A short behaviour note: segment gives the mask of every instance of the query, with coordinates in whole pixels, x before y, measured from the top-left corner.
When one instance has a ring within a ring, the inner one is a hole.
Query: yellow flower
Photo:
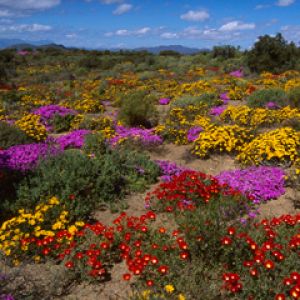
[[[144,290],[142,293],[143,300],[144,299],[148,299],[151,292],[150,290]]]
[[[11,249],[8,249],[4,251],[5,255],[8,256],[11,254]]]
[[[31,221],[30,219],[28,223],[33,226],[34,224],[35,226],[36,222],[34,219],[31,219]]]
[[[77,227],[74,225],[73,225],[68,228],[68,232],[73,235],[73,234],[77,232]]]
[[[85,223],[81,221],[77,221],[76,223],[75,221],[75,225],[79,227],[83,227],[85,224]]]
[[[186,298],[183,294],[179,294],[178,296],[178,300],[186,300]]]
[[[174,286],[169,284],[170,285],[166,285],[164,289],[165,289],[166,292],[170,294],[173,293],[174,289],[175,290]]]

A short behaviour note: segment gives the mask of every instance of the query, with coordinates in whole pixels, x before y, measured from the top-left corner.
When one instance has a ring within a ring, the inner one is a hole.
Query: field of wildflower
[[[84,65],[86,52],[75,51],[57,55],[53,60],[46,60],[44,52],[22,54],[15,52],[16,73],[0,87],[0,299],[125,299],[136,300],[173,299],[182,300],[215,299],[268,300],[300,299],[300,72],[291,70],[276,74],[267,72],[252,74],[249,70],[217,67],[193,58],[179,70],[174,69],[177,60],[169,56],[163,64],[156,56],[150,70],[116,55],[120,62],[115,72]]]

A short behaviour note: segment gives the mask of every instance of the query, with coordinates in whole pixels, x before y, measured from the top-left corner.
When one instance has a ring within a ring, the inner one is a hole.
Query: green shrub
[[[71,122],[72,122],[75,116],[73,115],[69,115],[61,116],[57,114],[51,120],[49,123],[50,126],[52,126],[53,131],[57,133],[65,132],[69,130],[71,126]]]
[[[16,197],[16,191],[15,186],[22,180],[23,176],[21,172],[10,170],[3,168],[0,167],[0,200],[1,198],[0,205],[0,223],[5,220],[12,216],[12,213],[10,207],[14,205]]]
[[[291,89],[288,93],[288,103],[290,106],[300,108],[300,86],[299,86]]]
[[[229,45],[226,45],[222,46],[214,46],[211,53],[212,58],[222,57],[224,59],[228,59],[233,58],[238,54],[239,50],[239,48],[235,48],[234,46]]]
[[[150,128],[156,125],[158,121],[158,112],[154,104],[157,99],[152,95],[148,94],[143,91],[137,91],[127,95],[123,97],[119,115],[119,119],[123,121],[126,125],[131,126],[143,126],[147,128]]]
[[[272,89],[268,89],[258,90],[254,92],[249,96],[247,100],[247,104],[251,107],[260,107],[264,106],[269,102],[273,102],[280,106],[284,106],[287,105],[288,98],[287,95],[282,89],[278,88],[270,88]]]
[[[300,54],[299,51],[294,43],[288,43],[279,32],[274,38],[268,35],[261,36],[250,51],[246,53],[248,67],[249,67],[251,71],[258,72],[268,71],[271,72],[280,73],[295,68],[297,60]]]
[[[82,153],[77,150],[69,150],[58,156],[41,162],[32,174],[27,176],[19,185],[17,191],[18,198],[11,210],[15,211],[23,207],[33,208],[39,201],[46,197],[53,196],[57,196],[66,206],[70,213],[71,219],[86,219],[97,206],[103,203],[107,203],[111,207],[116,205],[119,199],[132,190],[141,190],[149,183],[153,183],[158,175],[157,167],[144,155],[126,151],[108,151],[103,154],[96,152],[95,156],[90,158],[86,153]],[[96,142],[88,141],[87,147],[91,150],[91,145]],[[74,200],[70,199],[71,194]],[[144,172],[138,172],[139,169]]]
[[[89,134],[85,136],[85,145],[84,143],[83,151],[89,155],[94,156],[98,155],[102,155],[106,153],[108,149],[106,141],[104,135],[100,133],[95,133],[97,134]]]
[[[221,103],[216,94],[212,93],[205,93],[199,96],[192,96],[186,95],[179,98],[178,98],[171,103],[171,107],[186,107],[191,105],[196,106],[203,104],[207,105],[207,107],[211,107],[217,105]]]
[[[18,128],[16,127],[0,121],[0,148],[6,149],[12,146],[20,144],[26,144],[31,143],[34,141],[29,137],[22,131]]]

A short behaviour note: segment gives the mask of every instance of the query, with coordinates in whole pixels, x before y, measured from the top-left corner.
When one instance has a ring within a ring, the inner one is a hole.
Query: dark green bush
[[[128,94],[122,100],[122,102],[119,115],[119,119],[123,121],[126,125],[131,126],[143,126],[147,128],[150,128],[156,125],[158,121],[158,112],[154,104],[157,99],[152,95],[148,94],[143,91],[139,91]]]
[[[269,102],[273,102],[280,106],[286,106],[288,103],[288,98],[286,93],[282,89],[278,88],[271,88],[269,89],[257,90],[250,95],[247,100],[247,104],[251,107],[260,107],[264,106]]]
[[[0,165],[0,200],[1,198],[0,205],[0,223],[5,220],[11,217],[12,216],[12,212],[10,208],[10,207],[14,205],[16,197],[16,191],[15,186],[22,180],[23,176],[21,172],[10,170],[3,168]]]
[[[106,153],[108,149],[108,145],[107,144],[104,135],[99,132],[100,133],[93,134],[89,134],[85,136],[85,143],[83,149],[83,151],[89,155],[94,156],[98,155],[96,156],[102,155]]]
[[[69,130],[71,126],[71,122],[72,122],[75,116],[73,115],[69,115],[61,116],[57,114],[50,120],[49,125],[52,126],[53,131],[57,133],[65,132]]]
[[[238,54],[239,50],[239,49],[233,46],[229,45],[225,45],[223,46],[217,46],[213,47],[211,54],[212,58],[221,57],[225,59],[233,58]]]
[[[290,106],[300,108],[300,88],[299,86],[291,89],[288,93],[288,103]]]
[[[6,149],[12,146],[20,144],[26,144],[31,143],[34,141],[29,137],[22,131],[18,128],[14,126],[7,123],[3,122],[0,121],[0,148],[5,149]]]
[[[300,54],[299,51],[294,43],[288,43],[283,37],[279,32],[274,38],[268,35],[260,36],[258,41],[254,45],[253,49],[246,53],[248,67],[249,67],[251,71],[257,72],[270,71],[268,72],[280,73],[289,70],[294,69],[296,65],[297,59],[299,59]]]
[[[86,219],[95,208],[102,203],[106,203],[111,206],[115,206],[120,199],[130,191],[143,189],[149,183],[153,183],[158,175],[158,169],[156,165],[150,161],[147,156],[127,151],[108,151],[103,154],[95,152],[95,156],[90,158],[86,153],[82,153],[77,150],[69,150],[58,156],[41,162],[32,174],[27,176],[20,184],[17,189],[18,199],[12,208],[13,212],[22,207],[29,207],[33,208],[39,201],[50,196],[57,196],[70,212],[70,217],[76,219]],[[70,199],[70,195],[74,196],[74,200]],[[91,147],[91,141],[88,147]]]

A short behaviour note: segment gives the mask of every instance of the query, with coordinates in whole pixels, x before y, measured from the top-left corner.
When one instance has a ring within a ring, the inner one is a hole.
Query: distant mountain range
[[[0,39],[0,49],[9,48],[10,48],[14,47],[19,49],[21,47],[26,48],[24,47],[29,47],[34,48],[37,46],[48,45],[54,43],[51,41],[46,40],[36,41],[29,41],[18,39]]]
[[[27,48],[37,49],[38,48],[53,48],[66,49],[64,50],[71,49],[75,48],[69,48],[62,45],[58,45],[52,42],[47,40],[35,41],[29,41],[18,39],[0,39],[0,49],[11,48],[15,48],[19,50]],[[192,54],[205,51],[209,51],[209,49],[200,49],[187,47],[180,45],[160,45],[162,46],[148,47],[141,47],[132,49],[126,48],[102,48],[96,50],[103,50],[118,51],[122,50],[135,51],[147,51],[154,54],[158,54],[162,51],[167,51],[169,50],[178,52],[182,54]]]
[[[161,45],[163,46],[148,47],[144,47],[136,48],[133,50],[140,51],[145,50],[151,53],[155,54],[159,54],[159,52],[164,51],[169,51],[169,50],[178,52],[182,54],[194,54],[200,52],[206,51],[209,49],[200,49],[187,47],[180,45]]]

